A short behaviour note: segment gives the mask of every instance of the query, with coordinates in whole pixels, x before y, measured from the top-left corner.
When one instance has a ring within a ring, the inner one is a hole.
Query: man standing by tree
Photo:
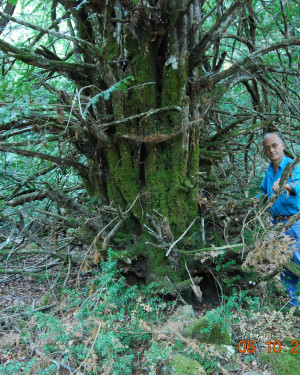
[[[273,193],[278,193],[280,189],[280,179],[284,171],[293,161],[284,154],[284,143],[281,137],[276,133],[267,133],[263,139],[263,145],[264,151],[271,162],[264,177],[261,187],[261,189],[269,200]],[[296,166],[288,178],[283,187],[283,193],[277,199],[270,209],[273,219],[274,224],[281,222],[285,222],[292,216],[298,213],[300,209],[300,166]],[[297,301],[300,294],[300,279],[290,271],[286,270],[281,273],[281,278],[291,299],[291,305],[300,306],[300,302]],[[300,266],[300,219],[291,227],[285,233],[296,240],[296,249],[293,253],[292,261]],[[254,206],[258,203],[258,197],[253,199]]]

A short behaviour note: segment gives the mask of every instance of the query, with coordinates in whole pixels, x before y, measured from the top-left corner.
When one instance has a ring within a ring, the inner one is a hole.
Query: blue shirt
[[[300,164],[292,172],[287,181],[293,189],[296,195],[290,195],[288,196],[286,190],[281,194],[270,209],[271,214],[275,217],[281,215],[287,216],[296,214],[300,209]],[[275,181],[279,180],[285,168],[290,162],[294,163],[294,160],[284,155],[282,160],[280,164],[277,169],[275,177],[273,171],[272,163],[270,164],[262,182],[261,189],[266,196],[267,194],[268,200],[272,196],[273,192],[272,187]]]

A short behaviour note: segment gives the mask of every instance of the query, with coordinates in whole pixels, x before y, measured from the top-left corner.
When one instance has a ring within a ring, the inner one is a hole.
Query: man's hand
[[[283,187],[284,191],[285,189],[288,197],[289,197],[289,195],[294,193],[293,189],[292,188],[289,184],[285,184]],[[280,179],[276,180],[278,181],[275,181],[272,188],[275,193],[279,191],[279,187]]]
[[[291,193],[291,195],[295,195],[294,191],[290,184],[286,184],[285,183],[284,188],[286,191],[288,198]]]
[[[252,205],[254,208],[258,205],[259,199],[260,198],[254,197],[251,198],[252,202]]]
[[[272,187],[272,190],[276,193],[279,191],[280,187],[279,188],[280,179],[276,180],[278,181],[275,181]]]

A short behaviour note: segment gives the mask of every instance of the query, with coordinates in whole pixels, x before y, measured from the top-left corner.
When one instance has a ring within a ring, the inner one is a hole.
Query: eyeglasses
[[[283,143],[281,141],[278,145],[278,143],[274,143],[270,146],[265,146],[263,147],[264,151],[268,152],[268,150],[269,152],[271,148],[275,150],[278,148],[279,144]]]

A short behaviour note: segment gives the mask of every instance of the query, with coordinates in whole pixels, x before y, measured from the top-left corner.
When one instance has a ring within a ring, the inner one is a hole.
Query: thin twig
[[[198,284],[197,287],[194,282],[193,278],[192,278],[187,266],[186,261],[185,263],[185,267],[188,273],[191,283],[192,284],[190,284],[193,291],[195,295],[199,300],[200,303],[202,300],[202,292]]]
[[[79,371],[78,370],[64,364],[60,362],[53,359],[49,359],[50,362],[54,363],[57,367],[61,367],[67,370],[72,374],[84,375],[88,375],[85,373],[83,373]],[[35,348],[31,348],[33,347],[29,348],[34,352],[40,357],[46,357],[46,354],[42,352]]]
[[[123,212],[119,212],[119,217],[120,215],[121,219],[115,226],[107,235],[103,241],[102,243],[102,247],[105,251],[107,249],[109,241],[114,235],[127,218],[128,213],[129,213],[138,199],[139,199],[141,195],[140,192],[137,196],[126,211],[122,213]]]
[[[102,127],[107,127],[113,125],[118,125],[126,122],[129,121],[135,120],[144,117],[148,117],[155,114],[166,111],[175,110],[182,112],[182,108],[178,106],[167,106],[169,107],[165,107],[156,109],[152,109],[146,112],[140,113],[126,118],[121,120],[109,122],[107,123],[101,123],[98,125]]]
[[[179,250],[179,252],[188,255],[196,255],[201,254],[199,253],[206,251],[204,252],[213,251],[224,250],[230,248],[241,247],[245,245],[242,243],[239,244],[229,245],[230,244],[219,247],[211,247],[199,249],[188,251],[183,250]]]
[[[196,217],[181,236],[174,242],[172,244],[168,250],[166,254],[166,257],[168,257],[171,251],[174,247],[186,234],[191,228],[198,219],[197,217]]]
[[[78,372],[83,365],[87,360],[89,356],[92,352],[94,348],[95,344],[96,341],[99,335],[101,327],[103,323],[104,322],[100,322],[98,326],[98,328],[92,344],[90,349],[85,358],[77,368],[70,373],[73,374],[78,373]]]
[[[154,244],[150,242],[146,241],[148,242],[145,242],[145,244],[152,246],[156,248],[163,249],[165,249],[165,246],[163,245]]]

